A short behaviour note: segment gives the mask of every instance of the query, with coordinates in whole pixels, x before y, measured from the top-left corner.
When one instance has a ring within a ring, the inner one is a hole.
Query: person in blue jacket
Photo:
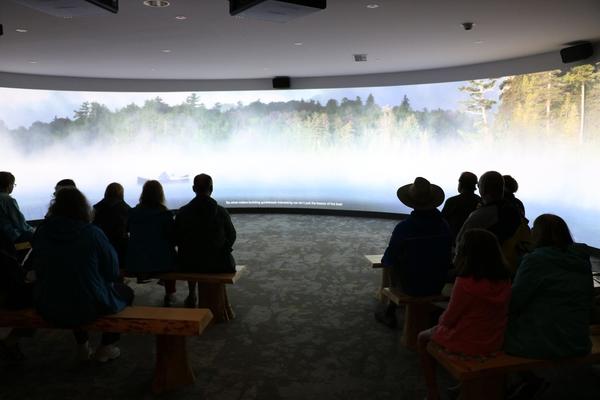
[[[451,250],[453,237],[447,222],[443,218],[437,207],[443,203],[445,195],[440,187],[432,184],[425,178],[417,177],[413,183],[400,187],[397,192],[397,196],[402,203],[413,210],[410,215],[395,227],[381,262],[389,268],[392,286],[401,288],[403,292],[411,296],[429,296],[439,294],[448,278],[448,272],[451,266]],[[390,302],[385,312],[375,314],[376,320],[392,328],[397,324],[395,315],[396,305]]]
[[[34,228],[28,224],[20,210],[15,199],[10,196],[16,186],[14,174],[2,170],[0,173],[0,235],[14,243],[24,241],[29,241],[33,235]]]
[[[119,282],[119,271],[116,253],[104,233],[91,223],[91,209],[84,195],[77,188],[64,188],[57,192],[49,208],[49,216],[38,229],[33,239],[33,265],[36,276],[33,299],[35,307],[44,319],[59,327],[74,328],[75,339],[79,345],[79,357],[85,359],[91,356],[87,332],[77,329],[80,326],[91,322],[104,315],[117,313],[133,302],[134,295],[132,289]],[[104,362],[117,358],[121,353],[116,343],[119,339],[119,333],[103,333],[101,345],[94,354],[97,361]]]
[[[127,253],[127,271],[137,275],[142,278],[153,273],[174,271],[176,262],[175,239],[173,214],[165,207],[165,198],[162,185],[157,180],[149,180],[144,184],[140,198],[139,204],[130,210],[128,223],[130,236]],[[176,290],[175,281],[164,281],[165,289],[164,306],[170,306],[174,301],[174,294]]]

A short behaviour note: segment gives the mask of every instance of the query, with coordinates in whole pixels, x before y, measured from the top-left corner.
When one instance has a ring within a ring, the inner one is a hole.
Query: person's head
[[[61,216],[83,221],[90,222],[92,215],[92,210],[85,196],[75,187],[65,187],[56,192],[54,199],[51,202],[48,215],[55,216]]]
[[[506,280],[510,278],[510,273],[505,259],[503,255],[498,241],[495,235],[488,231],[483,229],[470,229],[465,232],[456,249],[455,265],[458,271],[458,275],[462,277],[471,277],[477,280],[482,279],[486,279],[494,281]]]
[[[541,214],[534,222],[532,232],[532,239],[534,248],[545,247],[549,246],[564,249],[574,243],[572,236],[566,223],[561,217],[551,214]]]
[[[515,194],[518,190],[518,182],[510,175],[505,175],[503,176],[504,182],[504,190],[505,192]]]
[[[75,182],[71,179],[62,179],[56,183],[54,192],[54,196],[56,196],[57,192],[64,188],[76,188],[76,186]]]
[[[122,185],[118,183],[114,182],[112,183],[111,183],[106,187],[104,195],[104,199],[109,200],[124,200],[124,189]]]
[[[1,171],[3,172],[0,172],[0,192],[7,193],[11,194],[13,190],[15,185],[15,178],[13,174],[9,172],[5,171]]]
[[[422,177],[417,177],[413,183],[402,186],[397,191],[397,196],[401,202],[407,206],[416,210],[430,210],[437,207],[443,203],[445,196],[444,192],[439,186],[432,184],[426,179]]]
[[[194,177],[193,186],[193,190],[197,195],[204,196],[211,196],[213,189],[213,182],[211,176],[204,174],[199,174]]]
[[[469,172],[463,172],[460,176],[458,182],[459,182],[458,187],[458,193],[471,193],[475,192],[478,180],[476,174]]]
[[[488,203],[497,202],[502,200],[504,196],[504,180],[502,176],[499,172],[493,171],[488,171],[481,176],[478,183],[479,191],[481,196],[484,203]]]
[[[140,205],[150,207],[160,207],[165,208],[165,198],[163,188],[161,184],[156,180],[147,180],[143,186],[142,192],[139,201]]]

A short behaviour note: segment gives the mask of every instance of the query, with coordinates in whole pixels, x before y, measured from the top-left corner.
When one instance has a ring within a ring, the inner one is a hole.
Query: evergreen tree
[[[478,115],[481,119],[482,128],[485,136],[489,138],[489,130],[487,113],[497,102],[486,97],[486,95],[494,89],[496,83],[496,79],[490,79],[486,80],[470,80],[468,86],[461,86],[459,90],[469,94],[469,99],[464,102],[468,112]]]

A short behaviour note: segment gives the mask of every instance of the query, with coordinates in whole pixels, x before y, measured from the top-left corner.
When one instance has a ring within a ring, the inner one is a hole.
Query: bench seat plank
[[[443,294],[432,296],[416,297],[410,296],[402,292],[400,288],[387,287],[382,289],[382,293],[385,297],[389,298],[392,302],[399,305],[402,304],[424,303],[441,302],[449,300],[449,296]]]
[[[212,313],[209,309],[164,308],[135,306],[129,307],[116,314],[101,317],[92,323],[81,327],[86,330],[125,333],[186,336],[199,336],[209,324],[212,319]],[[7,327],[50,328],[55,328],[41,317],[33,308],[23,310],[0,310],[0,326]]]
[[[428,346],[428,352],[457,380],[464,381],[486,378],[526,370],[541,368],[557,367],[565,365],[592,364],[590,363],[600,362],[600,335],[593,335],[591,338],[593,346],[591,353],[586,356],[574,358],[555,360],[538,360],[519,357],[503,354],[489,358],[483,361],[475,360],[463,360],[456,356],[450,355],[430,343]],[[591,331],[593,332],[600,327],[594,327]]]
[[[202,283],[227,284],[235,284],[245,270],[247,268],[243,265],[236,265],[236,272],[232,273],[201,273],[179,272],[150,273],[148,274],[144,273],[144,277],[165,280],[186,281],[190,281]],[[131,273],[127,271],[123,271],[124,276],[135,277],[136,273]]]

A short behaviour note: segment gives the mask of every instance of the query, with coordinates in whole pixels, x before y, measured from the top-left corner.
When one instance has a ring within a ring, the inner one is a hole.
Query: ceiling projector
[[[53,16],[67,18],[76,17],[101,15],[109,13],[118,13],[118,0],[13,0],[14,2]]]
[[[234,16],[238,15],[247,18],[252,18],[276,22],[286,22],[322,10],[326,8],[326,0],[230,0],[230,15]]]

